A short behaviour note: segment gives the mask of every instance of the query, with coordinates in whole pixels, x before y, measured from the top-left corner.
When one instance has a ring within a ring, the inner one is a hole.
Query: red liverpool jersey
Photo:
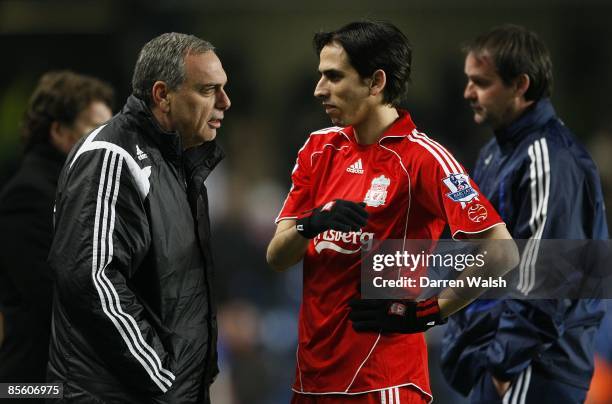
[[[359,297],[361,248],[367,249],[374,240],[397,239],[438,239],[447,223],[454,237],[467,233],[477,233],[503,223],[491,204],[480,194],[476,185],[471,183],[465,170],[446,149],[416,129],[408,113],[400,110],[400,116],[376,144],[366,145],[357,144],[352,127],[333,127],[313,132],[299,152],[292,174],[292,188],[276,221],[298,218],[309,210],[336,199],[343,199],[366,203],[369,214],[367,225],[358,232],[343,233],[332,230],[321,233],[310,242],[303,260],[303,299],[300,311],[296,377],[293,390],[299,393],[322,394],[337,393],[354,394],[411,385],[430,396],[426,346],[423,334],[403,334],[356,333],[350,323],[348,301]]]

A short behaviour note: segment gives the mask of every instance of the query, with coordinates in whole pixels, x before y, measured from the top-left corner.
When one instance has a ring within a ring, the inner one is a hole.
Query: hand
[[[323,232],[331,229],[343,232],[357,231],[367,224],[368,213],[365,209],[365,202],[358,203],[345,200],[337,199],[312,210],[309,215],[301,218],[296,221],[296,228],[299,234],[306,238],[311,239]]]
[[[502,381],[498,379],[494,376],[493,375],[491,376],[493,384],[498,393],[500,397],[503,397],[510,387],[511,383],[510,381]]]
[[[397,300],[354,300],[349,303],[351,310],[349,317],[353,323],[353,327],[357,332],[368,331],[373,331],[387,333],[416,333],[423,332],[432,327],[447,322],[441,317],[437,297],[433,297],[423,301]]]

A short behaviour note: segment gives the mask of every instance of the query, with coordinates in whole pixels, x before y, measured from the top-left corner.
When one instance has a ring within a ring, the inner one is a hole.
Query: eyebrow
[[[490,80],[494,79],[494,76],[492,76],[484,74],[465,74],[467,78],[468,78],[472,80],[476,79],[483,80]]]
[[[319,70],[320,73],[326,76],[333,75],[340,75],[344,74],[339,70],[335,69],[327,69],[325,70]]]

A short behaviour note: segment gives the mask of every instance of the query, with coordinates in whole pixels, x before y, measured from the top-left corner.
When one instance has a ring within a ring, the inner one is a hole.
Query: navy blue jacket
[[[517,239],[608,239],[608,233],[602,192],[597,169],[589,155],[555,113],[549,99],[539,101],[508,127],[495,133],[495,137],[481,150],[473,176],[481,191],[494,205],[507,225],[512,236]],[[479,300],[450,318],[442,346],[442,369],[447,379],[455,389],[466,395],[486,371],[503,380],[512,380],[531,364],[533,371],[580,388],[588,388],[593,370],[593,339],[604,312],[601,301],[591,299],[575,300]],[[538,277],[534,266],[521,266],[514,271],[524,271],[523,282],[518,288],[527,295],[534,285],[533,279]]]

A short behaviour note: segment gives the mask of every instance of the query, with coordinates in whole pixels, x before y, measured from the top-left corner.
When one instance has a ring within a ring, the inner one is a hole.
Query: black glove
[[[343,232],[357,231],[361,228],[366,225],[368,214],[365,208],[365,202],[358,203],[345,200],[337,199],[312,210],[309,215],[299,218],[296,222],[296,230],[304,237],[310,239],[327,230],[333,229]]]
[[[357,332],[368,331],[373,331],[387,333],[404,333],[406,334],[423,332],[432,327],[446,322],[446,319],[442,319],[437,297],[433,297],[422,301],[400,300],[381,300],[375,299],[367,300],[352,300],[349,304],[351,310],[349,317],[353,323],[353,327]]]

